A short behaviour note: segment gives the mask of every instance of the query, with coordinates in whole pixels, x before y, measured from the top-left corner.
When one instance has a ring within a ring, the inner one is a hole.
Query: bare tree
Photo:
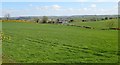
[[[10,18],[10,14],[8,13],[9,14],[5,14],[4,16],[6,20],[9,20]]]

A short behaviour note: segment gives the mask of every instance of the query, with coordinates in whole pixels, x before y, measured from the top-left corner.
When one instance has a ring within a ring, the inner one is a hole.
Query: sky
[[[0,0],[3,2],[116,2],[120,1],[120,0]]]
[[[1,2],[0,5],[3,5],[1,6],[0,7],[0,16],[4,16],[5,14],[9,14],[13,17],[26,16],[65,16],[80,15],[114,15],[118,14],[118,3],[117,1],[119,0],[109,0],[109,2],[106,1],[108,0],[104,1],[106,0],[94,0],[96,1],[91,0],[91,2],[90,2],[86,0],[75,0],[73,3],[72,0],[68,0],[70,1],[68,3],[67,0],[62,2],[63,1],[61,0],[61,2],[57,2],[60,0],[51,0],[51,2],[49,2],[46,0],[42,0],[41,2],[37,2],[37,0],[34,0],[32,3],[32,0],[30,0],[27,2],[28,1],[24,2],[24,0],[22,3],[22,0],[19,1],[21,2],[15,1],[5,0]],[[42,2],[43,1],[45,2]],[[77,2],[78,1],[80,2]]]

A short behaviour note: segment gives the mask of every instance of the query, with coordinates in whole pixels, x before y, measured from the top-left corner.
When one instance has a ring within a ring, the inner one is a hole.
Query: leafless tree
[[[4,16],[6,20],[9,20],[10,18],[10,14],[8,13],[9,14],[5,14]]]

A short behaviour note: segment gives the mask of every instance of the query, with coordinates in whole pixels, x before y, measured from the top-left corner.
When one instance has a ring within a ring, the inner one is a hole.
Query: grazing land
[[[112,21],[113,23],[114,21],[114,26],[113,27],[117,28],[118,26],[118,19],[113,19],[111,20],[105,20],[99,21],[95,22],[97,21],[84,22],[72,22],[72,24],[74,24],[78,26],[80,25],[81,26],[88,26],[92,27],[96,29],[107,29],[108,27],[107,26],[108,22]],[[70,22],[70,24],[71,24],[71,23]]]
[[[92,29],[88,29],[72,26],[68,26],[56,24],[44,24],[32,23],[18,22],[14,22],[10,21],[12,22],[2,22],[2,30],[1,34],[2,34],[3,60],[4,63],[16,62],[16,63],[20,62],[27,63],[114,63],[118,62],[118,53],[117,55],[118,49],[118,30],[108,30]],[[102,26],[103,28],[103,22],[85,22],[83,23],[83,22],[79,24],[83,25],[85,25],[84,24],[90,26],[90,25],[96,28],[100,28],[100,26]],[[76,23],[75,21],[74,25]],[[77,24],[78,26],[78,21]],[[99,26],[97,25],[101,25]]]

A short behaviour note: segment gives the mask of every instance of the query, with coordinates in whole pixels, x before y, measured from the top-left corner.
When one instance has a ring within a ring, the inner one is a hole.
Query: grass
[[[77,27],[67,26],[62,25],[46,24],[25,23],[20,22],[4,22],[2,23],[3,35],[3,40],[2,44],[3,50],[3,55],[11,60],[15,62],[26,63],[66,63],[114,63],[118,62],[118,57],[117,53],[118,49],[118,31],[114,30],[107,30],[89,29],[85,29]],[[8,60],[7,62],[6,58],[3,58],[3,62],[7,63],[11,62]]]
[[[2,45],[1,34],[0,35],[0,64],[2,64]],[[0,34],[2,30],[2,23],[0,19]]]
[[[116,19],[111,19],[113,20],[108,20],[100,21],[88,22],[72,22],[72,24],[84,26],[88,26],[92,27],[96,29],[104,29],[108,28],[107,25],[108,22],[113,21],[114,21],[114,26],[113,27],[117,28],[118,26],[118,20]]]

